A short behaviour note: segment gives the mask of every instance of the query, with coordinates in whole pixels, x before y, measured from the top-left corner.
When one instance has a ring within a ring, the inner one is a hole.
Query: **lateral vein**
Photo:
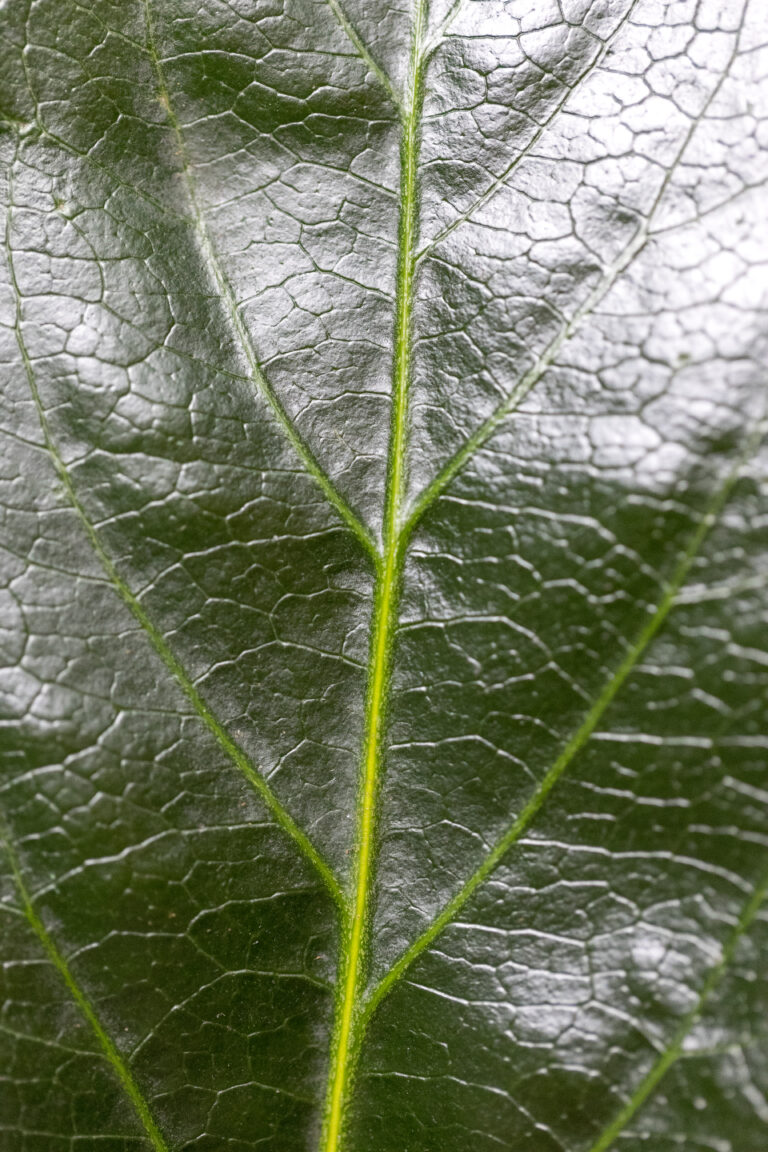
[[[472,204],[453,221],[441,230],[425,245],[418,251],[417,260],[421,260],[425,256],[471,217],[490,200],[496,195],[511,174],[530,153],[573,95],[580,83],[602,63],[620,33],[629,21],[640,0],[632,0],[627,10],[612,33],[603,41],[594,58],[575,80],[555,106],[552,112],[537,129],[528,142],[513,159],[506,168]],[[458,3],[449,23],[458,15],[462,3]]]
[[[747,447],[711,500],[673,572],[653,613],[641,629],[616,670],[608,680],[582,721],[505,834],[497,842],[480,865],[430,925],[399,958],[380,981],[367,1000],[364,1011],[366,1020],[419,956],[425,951],[465,905],[480,886],[495,870],[507,853],[529,827],[543,806],[550,793],[594,733],[604,714],[665,622],[707,536],[720,516],[744,465],[764,433],[763,425],[749,441]]]
[[[667,1046],[640,1082],[631,1097],[590,1148],[588,1152],[606,1152],[644,1104],[674,1063],[684,1055],[683,1048],[686,1038],[700,1018],[710,997],[724,976],[734,956],[738,944],[759,913],[768,894],[768,874],[767,872],[744,906],[734,929],[723,948],[720,961],[710,972],[693,1007],[682,1020]]]
[[[396,90],[388,74],[375,59],[366,44],[345,12],[339,0],[328,0],[329,5],[343,30],[361,58],[368,66],[388,93],[401,117],[405,115],[402,99]]]
[[[189,155],[181,126],[171,101],[155,39],[150,0],[144,0],[145,19],[147,32],[147,48],[156,76],[159,97],[176,140],[181,161],[181,173],[186,185],[195,226],[209,271],[216,285],[249,367],[254,382],[258,385],[277,421],[307,471],[318,484],[326,498],[334,508],[377,566],[380,562],[380,555],[370,531],[349,505],[330,479],[293,423],[261,367],[250,335],[241,315],[233,289],[221,265],[200,201]]]
[[[11,866],[12,875],[22,907],[23,914],[47,957],[59,974],[76,1004],[87,1021],[96,1037],[106,1059],[114,1071],[123,1090],[129,1099],[150,1141],[155,1152],[169,1152],[168,1146],[137,1083],[127,1062],[105,1029],[90,1001],[77,982],[65,958],[56,945],[36,910],[21,873],[19,861],[8,836],[3,829],[0,836]]]
[[[538,383],[555,359],[562,347],[571,339],[645,247],[651,235],[651,226],[675,172],[680,164],[699,126],[726,79],[739,52],[744,21],[749,4],[747,0],[742,8],[742,23],[734,41],[733,49],[717,82],[707,96],[699,113],[693,118],[677,152],[667,170],[647,215],[619,255],[605,270],[595,287],[569,319],[564,320],[558,331],[528,371],[485,421],[471,435],[414,500],[403,533],[409,535],[423,515],[477,451],[487,442],[509,414],[513,412]]]
[[[152,620],[141,602],[117,570],[77,493],[71,476],[52,434],[39,392],[34,370],[22,331],[22,299],[15,273],[10,234],[10,207],[6,229],[6,243],[9,271],[16,302],[15,335],[47,452],[66,495],[112,587],[131,612],[160,658],[176,680],[198,716],[214,737],[219,745],[259,795],[277,823],[293,840],[315,869],[337,905],[344,907],[344,897],[334,873],[306,834],[296,823],[242,749],[235,742],[202,697],[188,673]]]
[[[360,1003],[364,987],[369,906],[373,876],[377,794],[381,769],[381,753],[391,660],[405,550],[400,517],[405,470],[412,311],[415,268],[414,248],[417,230],[417,175],[423,76],[421,48],[426,20],[426,0],[417,0],[413,23],[408,99],[401,144],[401,182],[397,300],[393,364],[393,389],[386,498],[383,519],[384,562],[378,574],[371,648],[362,771],[358,807],[358,835],[354,903],[345,927],[344,958],[337,990],[336,1014],[322,1144],[324,1152],[337,1152],[341,1145],[346,1105],[362,1036]]]

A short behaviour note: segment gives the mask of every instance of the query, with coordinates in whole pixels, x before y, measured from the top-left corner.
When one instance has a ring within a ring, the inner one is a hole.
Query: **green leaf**
[[[768,38],[759,0],[412,0],[412,9],[383,0],[7,0],[0,15],[2,192],[5,216],[0,295],[0,418],[1,966],[0,1146],[4,1152],[641,1152],[763,1152],[768,1142],[768,805],[766,529]]]

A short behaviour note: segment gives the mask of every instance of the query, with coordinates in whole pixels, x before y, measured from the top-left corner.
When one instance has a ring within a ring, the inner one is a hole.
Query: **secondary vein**
[[[733,958],[738,944],[759,913],[768,893],[768,872],[758,885],[745,905],[733,930],[723,949],[719,963],[711,970],[693,1007],[682,1020],[669,1043],[638,1085],[631,1097],[590,1148],[588,1152],[606,1152],[630,1122],[638,1110],[646,1101],[672,1066],[683,1054],[683,1046],[688,1035],[701,1017],[708,1000],[724,976]]]
[[[410,534],[420,519],[453,479],[537,384],[554,361],[561,348],[571,339],[645,247],[651,235],[651,225],[669,187],[672,177],[682,161],[698,128],[721,89],[738,55],[749,1],[745,0],[741,13],[741,24],[735,37],[732,51],[718,79],[691,123],[661,182],[647,214],[621,252],[605,270],[595,286],[570,318],[566,319],[532,366],[484,422],[480,424],[416,498],[410,510],[404,530],[406,536]]]
[[[61,977],[73,999],[95,1034],[104,1055],[114,1071],[123,1090],[128,1097],[148,1137],[155,1152],[169,1152],[168,1146],[158,1127],[147,1102],[138,1085],[126,1060],[104,1028],[95,1010],[86,995],[77,982],[65,958],[56,945],[35,908],[21,872],[18,858],[7,835],[0,829],[0,839],[10,862],[13,879],[22,907],[23,914],[46,955]]]
[[[181,126],[172,104],[161,61],[156,45],[150,0],[144,0],[145,19],[147,32],[147,50],[155,72],[159,97],[176,140],[181,162],[181,172],[186,185],[193,218],[207,266],[218,290],[247,362],[253,379],[263,394],[278,423],[307,471],[314,479],[324,494],[375,564],[380,562],[379,552],[369,530],[352,509],[325,472],[296,428],[261,368],[248,330],[243,321],[233,289],[221,265],[200,201],[189,155]]]
[[[401,98],[387,73],[375,59],[364,41],[342,7],[338,0],[328,0],[329,5],[333,12],[338,22],[355,48],[359,56],[375,75],[392,100],[401,118],[405,113]]]
[[[324,1152],[336,1152],[341,1147],[345,1109],[362,1033],[358,1026],[361,1016],[360,1005],[365,981],[366,951],[370,896],[373,877],[377,794],[381,769],[381,753],[393,642],[397,618],[404,549],[400,515],[404,484],[415,258],[414,252],[417,229],[417,175],[423,76],[421,50],[426,20],[426,0],[418,0],[413,22],[409,91],[401,144],[401,177],[397,303],[393,363],[393,391],[386,498],[383,519],[384,559],[378,574],[369,671],[369,680],[358,818],[357,857],[353,906],[345,929],[344,956],[338,990],[323,1142]]]
[[[713,497],[693,533],[673,572],[653,613],[639,632],[618,667],[607,681],[577,729],[545,774],[537,788],[507,831],[497,842],[480,865],[429,926],[400,957],[381,980],[367,1000],[364,1012],[366,1020],[419,956],[425,951],[456,916],[483,882],[493,873],[508,852],[533,822],[552,790],[591,737],[606,711],[663,625],[673,607],[704,541],[721,514],[737,480],[746,458],[750,457],[763,433],[762,425],[758,433],[751,437],[743,457],[739,459]]]
[[[579,84],[598,67],[605,58],[619,34],[629,21],[640,0],[632,0],[627,10],[611,34],[603,41],[594,58],[574,81],[555,105],[552,111],[534,132],[530,140],[515,156],[505,169],[473,203],[453,221],[442,229],[426,244],[418,252],[416,260],[420,260],[470,218],[491,199],[496,195],[511,174],[530,153],[573,95]],[[458,3],[448,24],[454,20],[462,5]]]
[[[16,302],[15,331],[17,343],[48,455],[70,503],[112,587],[129,609],[148,638],[152,646],[178,683],[195,712],[214,737],[218,744],[259,795],[277,823],[293,840],[302,853],[313,866],[337,905],[344,906],[344,898],[334,873],[306,834],[296,823],[245,753],[235,742],[200,694],[189,674],[174,653],[138,598],[116,568],[80,499],[69,471],[54,439],[41,399],[33,366],[22,330],[22,299],[15,272],[10,233],[11,211],[9,207],[5,238],[10,279]]]

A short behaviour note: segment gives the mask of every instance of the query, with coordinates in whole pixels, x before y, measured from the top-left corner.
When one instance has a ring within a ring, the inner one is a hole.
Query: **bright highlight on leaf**
[[[5,213],[0,342],[5,367],[0,422],[1,951],[0,1146],[4,1152],[637,1152],[763,1152],[768,1143],[768,734],[768,602],[766,598],[768,23],[754,0],[213,0],[8,0],[0,13],[2,190]]]

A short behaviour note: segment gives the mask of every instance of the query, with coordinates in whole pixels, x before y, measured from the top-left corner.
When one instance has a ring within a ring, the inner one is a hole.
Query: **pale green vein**
[[[748,0],[742,7],[741,25],[728,60],[717,82],[707,96],[697,116],[693,118],[649,208],[648,214],[615,260],[607,266],[596,285],[569,319],[565,320],[533,365],[491,414],[471,435],[415,499],[404,529],[406,535],[412,531],[418,521],[472,457],[492,436],[498,428],[532,390],[555,360],[562,347],[574,336],[645,247],[651,235],[651,226],[675,172],[680,164],[699,126],[722,87],[739,53],[742,32],[749,5]]]
[[[15,335],[47,452],[66,495],[105,573],[116,593],[129,609],[166,667],[174,677],[197,715],[213,736],[218,744],[262,799],[278,825],[288,834],[315,869],[336,903],[343,907],[344,898],[335,875],[303,830],[298,826],[244,752],[234,741],[203,699],[188,673],[176,656],[140,601],[119,573],[103,545],[96,529],[82,505],[67,467],[54,440],[38,389],[34,370],[22,331],[22,299],[16,277],[11,245],[9,208],[6,241],[10,277],[16,300]]]
[[[588,1152],[606,1152],[644,1104],[668,1071],[684,1055],[683,1046],[688,1035],[701,1017],[708,1000],[724,976],[734,956],[738,944],[757,916],[768,894],[768,875],[767,873],[744,907],[734,929],[724,947],[718,964],[711,970],[693,1007],[681,1021],[670,1042],[641,1081],[629,1100],[590,1148]]]
[[[344,1116],[360,1040],[361,1001],[365,977],[369,903],[374,871],[374,844],[377,796],[381,769],[381,753],[394,633],[396,626],[404,554],[400,517],[404,484],[415,258],[414,251],[418,226],[417,183],[420,114],[423,96],[423,63],[421,52],[426,20],[426,0],[417,0],[413,23],[407,104],[401,143],[401,176],[397,302],[393,363],[393,390],[386,500],[383,519],[384,562],[377,576],[376,602],[371,642],[363,758],[359,797],[354,904],[345,928],[343,958],[337,990],[336,1011],[322,1141],[323,1152],[337,1152],[342,1140]]]
[[[453,4],[444,18],[426,49],[425,55],[429,56],[432,52],[446,36],[451,26],[456,20],[465,7],[467,0],[454,0]]]
[[[543,806],[547,798],[579,752],[584,748],[611,704],[661,628],[673,607],[707,535],[719,517],[737,480],[745,460],[752,454],[763,431],[761,426],[760,433],[750,439],[747,451],[730,472],[724,483],[719,488],[699,522],[677,564],[653,613],[641,629],[617,668],[605,684],[579,726],[548,770],[537,788],[507,831],[497,842],[477,869],[424,932],[393,965],[372,992],[364,1007],[367,1020],[378,1005],[414,962],[435,940],[494,871],[508,852],[527,830]]]
[[[604,272],[597,284],[571,318],[565,321],[532,366],[492,413],[472,434],[435,476],[414,501],[404,530],[409,534],[424,514],[473,456],[493,435],[497,429],[535,387],[555,360],[562,347],[571,339],[644,247],[647,240],[647,224],[643,224],[635,233],[632,239],[619,256]]]
[[[144,0],[147,35],[147,50],[155,71],[159,98],[176,141],[181,162],[181,172],[186,186],[195,227],[206,263],[217,288],[252,375],[284,433],[306,470],[314,479],[327,499],[377,566],[380,562],[379,552],[369,530],[352,509],[327,475],[296,428],[261,368],[250,334],[244,322],[232,287],[221,265],[199,198],[196,182],[181,125],[172,105],[154,33],[150,0]]]
[[[566,89],[562,97],[555,105],[551,113],[533,134],[527,144],[516,155],[506,168],[472,204],[454,220],[437,233],[418,253],[417,259],[420,260],[469,219],[496,195],[519,165],[532,151],[550,126],[571,98],[578,85],[602,63],[619,35],[629,21],[640,0],[633,0],[612,33],[603,41],[594,58],[575,80],[573,86]],[[458,14],[459,5],[452,19]]]
[[[65,958],[57,947],[36,910],[22,876],[18,859],[7,834],[2,833],[2,842],[9,860],[15,885],[20,899],[24,916],[38,940],[44,952],[63,980],[71,996],[92,1029],[106,1059],[112,1068],[123,1090],[129,1099],[148,1137],[155,1152],[168,1152],[168,1146],[159,1129],[126,1060],[104,1028],[89,1000],[77,982]]]
[[[405,112],[401,98],[387,73],[375,59],[355,27],[346,14],[338,0],[328,0],[328,3],[341,27],[363,61],[375,75],[392,100],[400,116],[404,116]]]

